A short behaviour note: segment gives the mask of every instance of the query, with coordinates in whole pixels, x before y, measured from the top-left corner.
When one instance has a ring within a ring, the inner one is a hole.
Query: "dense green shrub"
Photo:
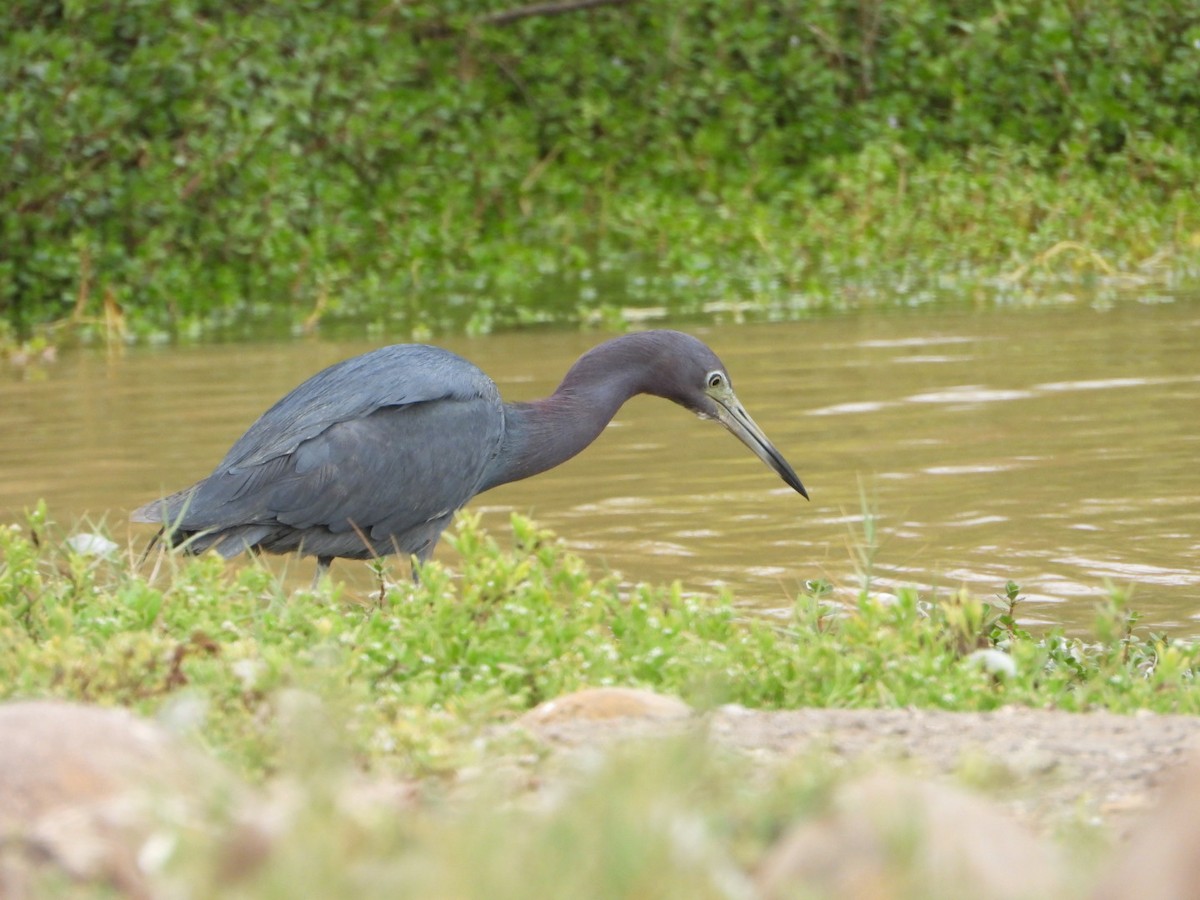
[[[479,19],[500,3],[285,2],[180,3],[175,0],[14,0],[0,12],[0,316],[23,331],[36,322],[123,305],[133,329],[207,330],[240,319],[368,316],[380,325],[422,329],[565,317],[603,306],[605,292],[645,275],[688,273],[680,293],[709,300],[745,284],[703,274],[713,269],[771,276],[773,261],[756,219],[799,236],[791,257],[861,241],[861,234],[806,234],[810,213],[837,215],[839,192],[895,191],[914,172],[942,171],[972,149],[992,147],[1025,160],[1015,177],[1120,178],[1148,211],[1195,183],[1200,155],[1200,1],[1140,4],[1125,0],[1012,0],[1008,2],[660,0],[489,25]],[[1167,223],[1166,245],[1196,226],[1192,208]],[[804,264],[790,264],[784,280],[803,282]]]

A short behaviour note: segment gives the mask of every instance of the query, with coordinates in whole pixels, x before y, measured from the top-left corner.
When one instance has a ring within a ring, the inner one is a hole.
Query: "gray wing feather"
[[[474,365],[449,351],[424,345],[410,344],[385,347],[333,365],[308,379],[267,410],[230,449],[216,470],[259,465],[273,458],[294,452],[301,442],[313,438],[334,424],[366,417],[379,408],[434,401],[446,398],[498,395],[492,381]]]
[[[299,539],[306,530],[326,535],[363,533],[378,542],[383,552],[406,547],[385,545],[461,507],[478,491],[486,466],[498,447],[504,426],[501,402],[495,385],[476,366],[447,351],[422,345],[394,345],[336,364],[307,380],[265,412],[233,446],[208,479],[134,512],[135,521],[165,522],[170,532],[212,532],[211,544],[226,530],[264,538],[263,547]]]
[[[440,402],[380,410],[365,419],[341,423],[301,446],[292,459],[323,460],[319,465],[295,466],[289,476],[278,480],[263,494],[271,515],[276,521],[298,529],[323,527],[335,532],[361,531],[379,539],[403,533],[427,521],[457,510],[476,494],[486,466],[499,440],[501,425],[499,410],[477,400]]]
[[[298,447],[296,452],[253,467],[216,473],[198,486],[190,504],[180,513],[177,528],[187,532],[253,525],[282,526],[291,550],[307,531],[316,539],[331,535],[353,535],[347,543],[360,547],[367,542],[379,552],[412,551],[404,536],[459,509],[476,493],[503,429],[499,408],[479,399],[383,408],[365,418],[336,424]]]

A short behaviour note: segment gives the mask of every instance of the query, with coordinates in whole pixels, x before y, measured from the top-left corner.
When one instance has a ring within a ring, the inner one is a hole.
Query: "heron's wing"
[[[381,408],[366,416],[336,423],[301,443],[291,452],[254,465],[220,468],[197,486],[180,520],[185,530],[220,529],[247,524],[276,524],[300,531],[312,529],[324,533],[357,533],[393,550],[411,551],[402,540],[406,533],[460,508],[477,492],[485,469],[502,437],[503,420],[499,402],[473,397],[465,400],[442,400]]]
[[[293,453],[305,441],[312,440],[332,426],[368,417],[378,409],[448,400],[490,399],[499,402],[498,391],[489,378],[474,365],[451,352],[430,346],[409,344],[385,347],[334,365],[306,380],[263,414],[230,449],[213,474],[245,468],[252,482],[265,477],[250,470],[279,457]]]

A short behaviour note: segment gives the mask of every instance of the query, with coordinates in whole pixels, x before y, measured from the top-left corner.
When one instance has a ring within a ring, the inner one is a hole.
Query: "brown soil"
[[[1184,762],[1200,757],[1200,717],[1142,714],[1124,716],[1101,712],[1073,713],[1009,707],[990,713],[954,713],[914,709],[880,710],[809,709],[769,713],[728,706],[710,715],[707,732],[720,745],[737,749],[769,763],[821,751],[844,763],[900,762],[908,771],[931,776],[956,774],[977,785],[1023,819],[1046,831],[1084,819],[1107,827],[1119,837],[1158,799],[1159,790]],[[584,746],[620,735],[641,734],[682,727],[685,718],[660,716],[657,720],[628,718],[620,721],[571,717],[536,724],[536,730],[554,745]]]

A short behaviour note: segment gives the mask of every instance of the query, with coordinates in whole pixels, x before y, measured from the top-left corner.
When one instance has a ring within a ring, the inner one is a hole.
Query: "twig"
[[[470,26],[493,25],[506,25],[519,20],[539,16],[549,16],[566,14],[599,7],[625,5],[637,0],[558,0],[557,2],[538,3],[490,13],[470,20]],[[424,37],[443,38],[451,36],[457,30],[452,26],[443,22],[431,24],[421,30],[420,34]]]
[[[478,24],[505,24],[525,18],[537,16],[559,15],[585,9],[609,5],[623,5],[634,0],[562,0],[562,2],[541,3],[493,13],[483,16],[474,21]]]

